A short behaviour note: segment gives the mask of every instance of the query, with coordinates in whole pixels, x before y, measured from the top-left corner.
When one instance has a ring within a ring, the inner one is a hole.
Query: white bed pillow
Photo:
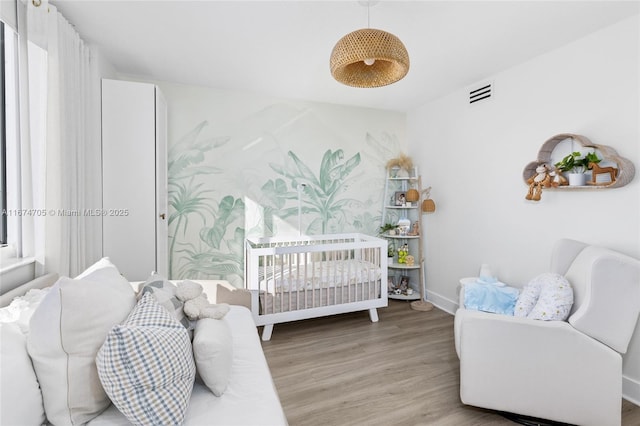
[[[106,408],[110,402],[100,383],[94,358],[111,327],[123,321],[135,305],[135,295],[128,281],[122,277],[117,268],[106,259],[102,259],[81,275],[82,279],[60,278],[45,297],[33,314],[27,339],[27,346],[42,392],[46,414],[49,421],[57,426],[86,423]]]
[[[26,346],[26,337],[16,323],[2,323],[0,327],[0,407],[0,425],[40,425],[45,423],[45,416],[42,395]]]
[[[74,278],[77,279],[83,279],[87,277],[98,279],[102,277],[107,278],[111,276],[110,272],[110,268],[115,267],[108,257],[103,257],[90,266],[81,273]]]
[[[201,379],[214,395],[221,396],[226,389],[230,379],[233,356],[232,345],[232,337],[230,328],[227,322],[223,320],[205,318],[198,320],[194,331],[193,350],[197,371]]]
[[[162,307],[158,304],[150,293],[145,293],[123,324],[114,326],[108,335],[96,358],[100,380],[113,403],[127,418],[131,423],[138,425],[181,425],[184,419],[195,379],[195,367],[190,339],[187,330],[180,324]]]
[[[545,277],[537,303],[526,318],[541,320],[552,321],[563,321],[567,319],[570,313],[573,302],[573,291],[571,285],[563,275],[548,273]]]

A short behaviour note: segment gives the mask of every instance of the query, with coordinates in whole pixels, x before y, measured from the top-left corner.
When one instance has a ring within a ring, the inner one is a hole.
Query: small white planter
[[[567,174],[568,178],[569,186],[584,186],[586,183],[586,174],[582,173],[569,173]]]

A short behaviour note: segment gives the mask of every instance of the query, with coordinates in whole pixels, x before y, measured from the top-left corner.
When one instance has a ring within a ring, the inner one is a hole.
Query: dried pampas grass
[[[413,168],[413,163],[411,158],[401,153],[400,156],[389,160],[386,165],[387,169],[390,169],[394,167],[399,167],[407,171],[411,171]]]

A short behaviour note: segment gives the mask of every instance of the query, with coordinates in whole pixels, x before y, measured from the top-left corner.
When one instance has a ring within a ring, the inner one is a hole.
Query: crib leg
[[[376,308],[373,308],[369,309],[369,314],[371,322],[378,322],[378,317],[377,310]]]
[[[262,340],[264,341],[268,341],[271,339],[271,335],[273,330],[273,324],[266,324],[263,329],[262,336]]]

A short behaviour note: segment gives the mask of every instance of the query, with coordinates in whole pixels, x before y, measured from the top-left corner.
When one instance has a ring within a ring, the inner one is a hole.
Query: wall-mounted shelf
[[[526,181],[536,174],[536,167],[543,163],[553,168],[552,154],[557,145],[566,140],[570,139],[580,145],[585,149],[592,149],[599,153],[603,160],[609,163],[614,163],[618,171],[615,181],[611,182],[605,182],[593,184],[589,182],[586,186],[572,186],[564,185],[555,187],[545,188],[545,190],[590,190],[607,189],[625,186],[632,181],[635,174],[635,167],[631,161],[621,156],[610,146],[595,144],[590,141],[587,137],[580,135],[567,133],[563,133],[555,136],[546,141],[539,150],[537,160],[529,163],[523,171],[523,181],[528,184]]]
[[[420,237],[421,236],[409,235],[402,236],[400,235],[393,235],[386,234],[382,235],[386,238],[395,239],[419,239]]]

